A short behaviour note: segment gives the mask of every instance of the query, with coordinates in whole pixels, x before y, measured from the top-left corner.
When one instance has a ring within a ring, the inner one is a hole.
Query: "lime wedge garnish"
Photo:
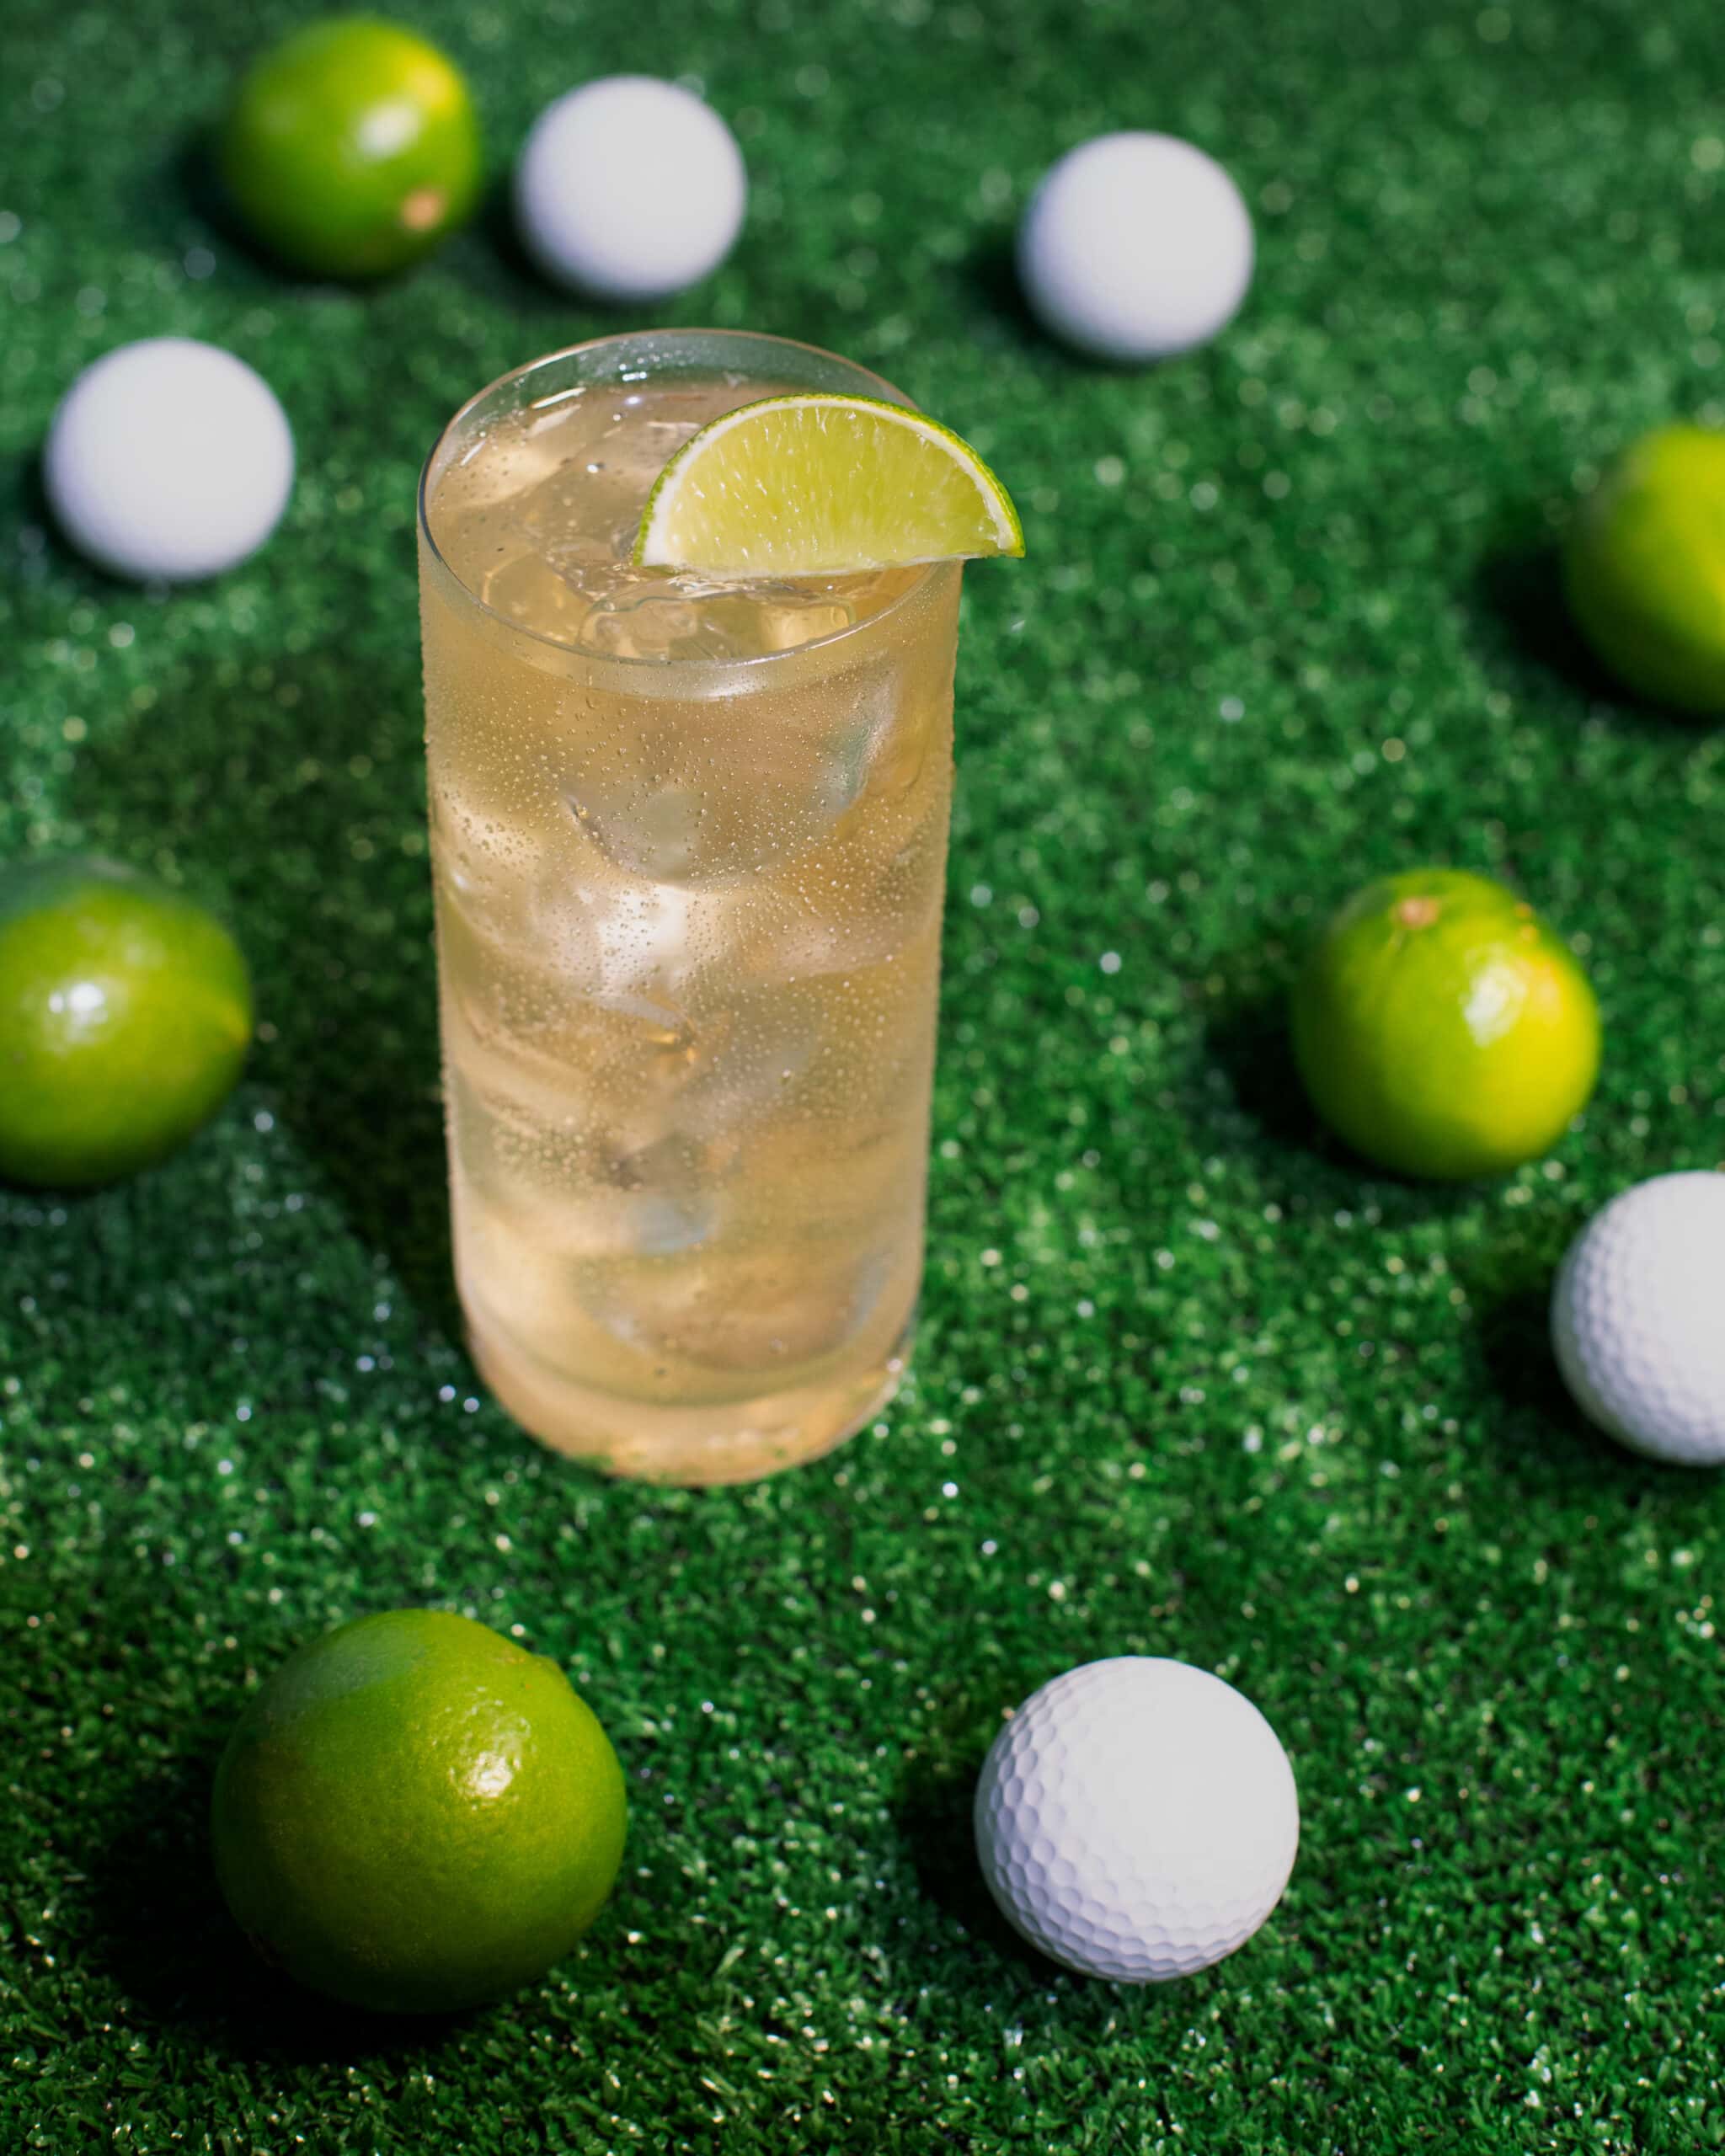
[[[762,400],[725,414],[692,436],[660,472],[644,515],[633,558],[641,566],[775,575],[836,574],[964,558],[1023,554],[1022,526],[1009,497],[985,463],[959,436],[915,412],[879,401],[829,393],[794,393]]]

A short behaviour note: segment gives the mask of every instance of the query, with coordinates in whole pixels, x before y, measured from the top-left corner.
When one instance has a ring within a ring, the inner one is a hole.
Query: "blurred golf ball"
[[[1282,1746],[1260,1711],[1221,1678],[1172,1659],[1124,1656],[1089,1663],[1049,1682],[1028,1699],[996,1738],[980,1774],[973,1814],[980,1860],[991,1894],[1015,1929],[1051,1958],[1081,1972],[1133,1983],[1195,1974],[1234,1952],[1260,1928],[1284,1892],[1298,1846],[1299,1817],[1295,1779]]]
[[[294,447],[287,419],[272,390],[252,368],[225,350],[190,339],[163,336],[120,347],[90,365],[74,382],[53,416],[44,453],[44,482],[51,505],[67,537],[92,560],[121,576],[188,581],[216,574],[248,558],[267,539],[285,510],[294,477]]]
[[[1097,136],[1068,152],[1044,177],[1023,215],[1017,246],[1020,276],[1029,305],[1050,333],[1081,351],[1117,361],[1145,362],[1182,352],[1215,336],[1238,311],[1252,278],[1254,249],[1251,217],[1235,182],[1216,162],[1189,142],[1156,132],[1124,131]]]
[[[1663,1175],[1629,1189],[1604,1208],[1573,1242],[1557,1277],[1551,1305],[1551,1343],[1565,1382],[1584,1413],[1601,1429],[1635,1451],[1666,1462],[1695,1466],[1725,1464],[1725,1174],[1703,1171]]]
[[[665,297],[705,278],[729,253],[744,221],[748,183],[740,150],[726,123],[701,99],[675,83],[647,76],[622,75],[595,80],[563,96],[542,112],[526,140],[515,173],[515,205],[523,243],[548,276],[595,297],[613,302]]]

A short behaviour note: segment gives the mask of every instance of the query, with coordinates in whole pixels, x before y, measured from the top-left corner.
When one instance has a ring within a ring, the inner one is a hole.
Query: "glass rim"
[[[417,490],[417,520],[419,535],[434,563],[471,606],[512,638],[521,638],[574,662],[632,670],[662,680],[678,669],[724,673],[782,666],[827,653],[896,620],[951,563],[920,563],[907,586],[885,606],[823,637],[782,650],[730,659],[702,657],[659,659],[587,650],[526,626],[491,606],[457,571],[442,551],[432,531],[429,512],[430,477],[441,453],[469,415],[494,395],[546,368],[610,348],[661,339],[772,346],[789,353],[806,354],[842,367],[884,394],[884,399],[914,411],[919,408],[897,386],[857,362],[811,343],[766,332],[695,326],[611,332],[548,351],[505,371],[467,397],[441,429],[421,469]]]

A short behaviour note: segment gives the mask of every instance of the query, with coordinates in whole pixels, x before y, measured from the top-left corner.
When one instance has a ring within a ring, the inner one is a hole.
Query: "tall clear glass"
[[[818,387],[909,401],[868,372],[814,349],[766,337],[681,330],[615,337],[544,358],[484,389],[451,420],[425,467],[419,526],[430,798],[456,1273],[476,1361],[499,1400],[539,1438],[619,1474],[691,1483],[750,1479],[818,1454],[850,1434],[889,1397],[905,1366],[920,1283],[960,576],[957,563],[846,578],[741,584],[631,568],[628,548],[653,479],[679,442],[722,410],[787,389]]]

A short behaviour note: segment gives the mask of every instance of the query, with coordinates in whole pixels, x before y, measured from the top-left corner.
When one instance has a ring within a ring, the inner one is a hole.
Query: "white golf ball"
[[[1259,1710],[1224,1680],[1175,1660],[1126,1656],[1086,1664],[1044,1685],[1024,1703],[996,1737],[980,1774],[974,1812],[978,1854],[991,1892],[1013,1927],[1051,1958],[1081,1972],[1129,1983],[1156,1982],[1198,1972],[1238,1949],[1260,1928],[1282,1895],[1298,1849],[1299,1813],[1294,1776],[1280,1742]]]
[[[90,558],[118,574],[143,579],[190,580],[216,574],[248,557],[269,537],[286,507],[294,478],[294,447],[289,423],[274,392],[254,370],[230,352],[198,340],[164,336],[124,344],[95,361],[79,375],[54,413],[44,452],[44,482],[51,508],[67,537]]]
[[[1254,249],[1251,217],[1235,182],[1216,162],[1189,142],[1156,132],[1124,131],[1096,137],[1070,152],[1046,174],[1024,213],[1017,239],[1020,280],[1033,311],[1050,333],[1086,353],[1119,361],[1145,362],[1185,350],[1215,336],[1236,312],[1252,280]]]
[[[665,297],[706,277],[728,254],[743,223],[748,185],[742,155],[728,125],[701,98],[672,83],[646,76],[622,75],[595,80],[561,97],[542,112],[528,135],[516,168],[514,195],[525,246],[549,277],[603,301],[634,302]]]
[[[1634,1450],[1667,1462],[1694,1465],[1725,1464],[1725,1174],[1703,1171],[1664,1175],[1635,1186],[1609,1203],[1575,1238],[1558,1272],[1551,1303],[1551,1343],[1564,1380],[1583,1412],[1602,1430]]]

